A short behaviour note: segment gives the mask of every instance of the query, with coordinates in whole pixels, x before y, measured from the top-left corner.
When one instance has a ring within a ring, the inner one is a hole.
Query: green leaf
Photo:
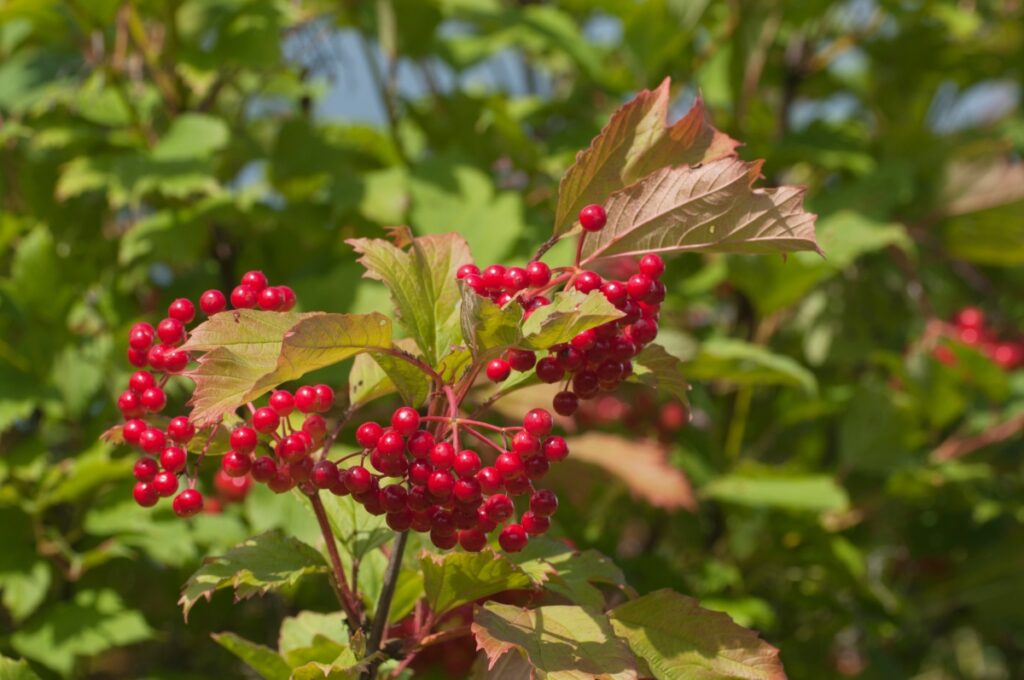
[[[440,614],[460,605],[507,590],[529,587],[532,583],[528,575],[505,557],[489,550],[476,553],[448,553],[440,556],[426,551],[419,557],[428,604],[435,613]]]
[[[390,540],[395,533],[386,525],[386,517],[371,515],[349,496],[340,497],[332,495],[324,495],[322,499],[336,538],[348,556],[361,560],[366,554]]]
[[[208,157],[225,146],[229,142],[230,132],[226,123],[220,119],[212,116],[194,113],[187,113],[175,118],[170,128],[153,149],[152,158],[163,160],[176,160]]]
[[[844,489],[828,476],[781,477],[783,478],[745,476],[734,474],[716,478],[701,489],[702,496],[717,500],[752,507],[769,507],[812,512],[839,511],[848,509],[849,499]]]
[[[530,610],[491,602],[476,610],[471,628],[479,646],[488,658],[490,671],[505,653],[513,650],[524,656],[534,670],[534,677],[540,680],[569,680],[594,677],[604,680],[636,680],[638,676],[635,659],[627,646],[616,637],[608,618],[598,611],[576,606],[546,606]]]
[[[596,609],[605,607],[605,598],[601,591],[592,584],[596,583],[611,585],[619,589],[631,591],[626,584],[624,574],[609,558],[594,550],[575,551],[562,542],[543,537],[532,539],[524,550],[509,557],[531,578],[534,583],[562,596],[574,603]]]
[[[450,347],[461,342],[458,306],[460,294],[455,276],[459,267],[472,261],[466,242],[457,233],[411,238],[409,248],[404,250],[383,239],[351,239],[347,241],[361,256],[359,261],[366,269],[365,277],[382,281],[389,289],[400,321],[420,348],[428,363],[433,366]]]
[[[686,374],[693,380],[722,380],[741,385],[780,385],[798,387],[810,394],[817,393],[817,383],[813,374],[790,357],[779,355],[761,346],[730,338],[713,338],[703,343],[696,357],[684,367]]]
[[[0,680],[40,680],[39,676],[34,672],[26,661],[22,659],[14,660],[0,655]]]
[[[321,636],[342,645],[348,645],[348,638],[344,624],[345,616],[341,611],[328,614],[310,611],[303,611],[295,616],[287,617],[282,621],[279,637],[278,647],[281,653],[286,653],[293,650],[312,646],[316,637]]]
[[[462,285],[462,299],[459,307],[462,335],[474,356],[478,358],[496,350],[520,344],[522,336],[520,329],[523,310],[516,301],[510,301],[503,308],[490,299],[479,296],[467,286]]]
[[[615,320],[623,316],[622,312],[616,309],[599,290],[584,294],[575,290],[554,293],[551,303],[535,310],[522,324],[523,346],[535,350],[547,349],[555,345],[568,342],[579,333]]]
[[[289,680],[291,673],[291,666],[275,651],[267,647],[250,641],[230,632],[211,634],[212,638],[220,645],[240,659],[261,677],[267,680]]]
[[[697,167],[681,166],[665,168],[610,196],[604,205],[609,219],[601,231],[588,234],[583,247],[583,266],[604,257],[688,251],[763,254],[806,250],[819,251],[814,232],[815,216],[802,208],[804,189],[791,186],[754,189],[753,184],[760,175],[761,162],[748,163],[728,156]]]
[[[654,676],[660,680],[715,680],[722,679],[765,680],[785,680],[786,676],[779,659],[779,651],[758,638],[756,633],[736,625],[727,615],[703,609],[692,599],[664,588],[619,606],[608,613],[616,633],[626,640],[634,653],[646,661]]]
[[[401,395],[404,403],[416,407],[424,403],[429,393],[431,383],[429,377],[408,362],[388,354],[370,353],[356,356],[349,377],[349,403],[355,406],[362,406],[374,400],[397,392]]]
[[[670,79],[666,78],[655,91],[642,90],[634,99],[617,110],[603,129],[586,150],[580,152],[560,183],[554,233],[558,237],[571,229],[581,208],[590,203],[604,204],[612,193],[663,167],[705,163],[734,153],[737,142],[712,127],[707,121],[702,101],[698,99],[686,116],[670,126],[666,125],[670,99]]]
[[[634,375],[637,380],[660,392],[670,394],[683,402],[688,403],[689,387],[683,373],[683,362],[677,357],[671,354],[663,347],[657,344],[649,344],[633,359]]]
[[[186,619],[190,610],[201,597],[209,599],[216,590],[233,587],[237,599],[243,599],[278,588],[293,585],[308,574],[325,573],[329,570],[320,553],[307,544],[277,532],[267,532],[249,539],[222,555],[210,558],[186,582],[179,601]]]
[[[58,603],[19,627],[10,638],[11,645],[18,653],[66,676],[71,674],[76,657],[93,656],[111,648],[135,643],[148,639],[153,633],[140,612],[126,608],[119,595],[113,590],[80,590],[72,601]]]

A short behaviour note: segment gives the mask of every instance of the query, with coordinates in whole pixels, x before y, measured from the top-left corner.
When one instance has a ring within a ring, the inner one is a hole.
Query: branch
[[[366,657],[372,657],[380,650],[388,620],[390,607],[396,586],[406,543],[408,538],[408,532],[403,532],[398,534],[384,577],[384,582],[370,630],[367,642]],[[361,680],[371,680],[376,677],[380,661],[373,661],[361,676]]]
[[[333,574],[332,584],[336,592],[339,601],[346,613],[346,619],[349,629],[353,633],[364,625],[364,616],[358,599],[349,587],[337,547],[336,540],[318,492],[308,495],[327,547]]]
[[[930,457],[933,462],[942,462],[961,457],[988,446],[1002,442],[1014,436],[1024,429],[1024,414],[1021,414],[995,425],[975,436],[952,436],[940,444],[932,453]]]

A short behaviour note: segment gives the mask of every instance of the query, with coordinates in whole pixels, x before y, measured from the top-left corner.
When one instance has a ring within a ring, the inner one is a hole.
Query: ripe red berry
[[[464,479],[472,478],[481,470],[481,461],[479,455],[475,452],[471,450],[461,450],[455,457],[453,465],[455,471],[458,476]]]
[[[506,552],[512,553],[521,551],[526,545],[528,541],[528,536],[526,530],[519,524],[510,524],[502,529],[499,535],[498,541],[502,549]]]
[[[285,417],[291,414],[295,407],[294,398],[292,394],[286,390],[276,390],[271,395],[269,399],[269,405],[280,417]]]
[[[446,470],[452,467],[454,463],[456,453],[452,444],[448,442],[442,442],[435,445],[432,449],[429,455],[429,461],[432,466],[439,470]]]
[[[133,467],[133,474],[138,481],[143,482],[150,482],[159,471],[159,467],[156,461],[152,458],[146,457],[142,457],[137,460]]]
[[[295,391],[294,398],[294,406],[303,413],[311,413],[316,410],[317,400],[316,389],[312,386],[302,386]]]
[[[383,429],[377,422],[368,421],[360,425],[356,431],[356,441],[365,449],[371,449],[376,446],[383,433]]]
[[[153,507],[159,500],[159,495],[150,483],[140,481],[136,483],[133,489],[133,497],[136,503],[142,507]]]
[[[579,217],[579,221],[581,225],[586,231],[593,232],[599,231],[605,226],[607,217],[603,207],[596,204],[589,204],[580,210]]]
[[[122,437],[127,444],[138,445],[140,436],[148,427],[147,423],[140,419],[133,419],[126,421],[122,428]]]
[[[222,458],[221,463],[221,468],[229,477],[241,477],[249,473],[252,466],[252,459],[250,454],[233,450],[229,450]]]
[[[229,439],[231,448],[241,453],[250,453],[255,449],[258,442],[258,436],[255,430],[245,425],[236,427],[232,432]]]
[[[380,499],[382,504],[387,512],[398,512],[406,509],[407,493],[406,489],[400,484],[391,484],[380,489]]]
[[[287,463],[292,463],[306,456],[309,452],[309,448],[305,440],[297,434],[293,434],[285,437],[277,444],[275,450],[279,458]]]
[[[972,329],[979,330],[984,326],[985,320],[985,316],[983,311],[976,307],[966,307],[958,312],[955,318],[955,324],[961,329]]]
[[[457,544],[458,540],[457,534],[453,533],[449,534],[443,534],[438,532],[436,528],[431,529],[430,538],[434,546],[442,550],[447,550],[452,548]]]
[[[251,468],[251,477],[257,481],[265,483],[272,479],[277,473],[277,464],[270,456],[264,455],[256,458],[253,462]]]
[[[480,483],[482,492],[486,494],[493,494],[499,492],[503,487],[501,476],[497,469],[491,466],[481,468],[474,478]]]
[[[143,415],[144,409],[141,399],[138,395],[130,390],[125,390],[119,397],[117,403],[118,408],[124,418],[133,419]]]
[[[204,292],[199,299],[199,304],[200,308],[206,316],[211,316],[222,311],[226,308],[227,301],[223,293],[218,290],[212,289]]]
[[[201,493],[194,489],[186,489],[176,496],[173,501],[172,506],[175,513],[180,517],[185,518],[193,516],[199,513],[203,507],[203,497]]]
[[[629,293],[628,287],[622,283],[614,280],[610,280],[603,283],[601,287],[601,291],[605,298],[616,307],[621,309],[621,305],[627,300]]]
[[[129,379],[129,389],[133,392],[140,395],[147,389],[156,385],[156,381],[153,375],[147,371],[136,371]]]
[[[167,432],[171,439],[179,443],[187,443],[195,436],[195,427],[191,424],[186,416],[177,416],[168,423]]]
[[[334,403],[335,397],[334,389],[325,384],[319,384],[314,386],[315,401],[314,403],[316,411],[322,413],[330,410]]]
[[[550,268],[546,263],[539,261],[531,261],[526,268],[526,272],[529,286],[535,288],[539,288],[547,285],[551,279],[551,272]]]
[[[526,511],[521,517],[520,522],[526,533],[532,536],[541,535],[545,533],[550,528],[550,521],[548,517],[535,514],[531,511]]]
[[[471,477],[467,479],[459,479],[454,482],[453,491],[453,495],[459,503],[470,504],[477,502],[481,498],[482,492],[481,487],[478,481]]]
[[[552,404],[554,411],[560,415],[568,417],[574,414],[578,408],[578,400],[575,394],[570,391],[561,391],[554,396]]]
[[[569,452],[568,447],[564,439],[559,436],[554,436],[546,439],[542,447],[544,455],[549,461],[554,462],[562,460],[567,456]]]
[[[178,488],[178,479],[176,474],[166,471],[161,471],[155,475],[151,484],[156,492],[162,497],[168,497],[174,494]]]
[[[503,494],[496,494],[487,499],[483,506],[488,518],[492,521],[499,524],[512,516],[515,509],[512,500],[507,496]]]
[[[239,285],[234,288],[230,295],[231,305],[237,309],[243,309],[254,308],[257,303],[257,293],[251,287],[244,285]]]
[[[142,406],[150,413],[158,413],[166,406],[167,400],[164,391],[159,387],[154,386],[145,390],[139,398]]]
[[[266,311],[279,311],[283,308],[285,300],[283,292],[277,287],[265,287],[257,296],[257,304],[260,309]]]
[[[505,290],[511,293],[517,292],[527,287],[528,283],[528,278],[527,271],[521,267],[510,267],[505,272],[503,276],[502,283]]]
[[[286,465],[278,468],[273,476],[267,481],[267,485],[270,490],[276,494],[280,494],[285,493],[295,487],[297,483],[292,477],[288,470]]]
[[[593,291],[598,290],[602,287],[603,282],[600,276],[594,272],[588,271],[582,271],[576,278],[574,282],[574,287],[582,293],[589,293]]]
[[[310,437],[310,448],[323,442],[327,431],[327,424],[324,418],[317,414],[311,414],[304,419],[301,428],[301,433],[304,433]]]
[[[524,468],[527,480],[537,480],[543,478],[549,470],[549,463],[546,457],[542,456],[533,456],[524,460]]]
[[[148,351],[147,356],[147,361],[154,371],[163,371],[165,367],[165,356],[167,352],[168,346],[161,344],[152,346]]]
[[[513,435],[512,442],[512,450],[522,457],[528,457],[540,452],[540,442],[537,437],[525,430],[519,430]]]
[[[490,290],[495,291],[502,289],[504,282],[504,277],[506,270],[503,265],[495,264],[488,267],[483,271],[482,276],[483,282],[485,287]]]
[[[640,261],[639,266],[640,272],[654,279],[659,279],[664,272],[665,268],[664,262],[661,257],[654,253],[650,253],[643,256]]]
[[[460,546],[468,552],[479,552],[487,545],[487,538],[485,534],[478,529],[466,529],[458,532],[458,541]]]
[[[440,500],[445,500],[451,495],[454,485],[454,480],[452,476],[449,472],[442,470],[437,470],[432,473],[428,479],[427,488],[431,495]]]
[[[523,463],[521,458],[517,453],[511,452],[505,452],[496,457],[495,466],[503,480],[513,479],[523,475],[524,471]]]
[[[373,487],[373,477],[370,472],[361,466],[354,466],[346,470],[345,475],[345,483],[351,494],[356,495],[365,493]]]
[[[139,439],[139,445],[142,450],[149,454],[156,455],[165,448],[166,438],[164,432],[158,428],[149,427],[140,434]]]
[[[523,421],[523,425],[526,431],[535,436],[544,436],[551,432],[553,421],[551,414],[544,409],[537,408],[529,411],[525,416]]]
[[[630,335],[632,340],[641,345],[644,345],[654,340],[657,335],[658,329],[657,323],[649,319],[641,318],[630,326]]]
[[[129,346],[134,349],[142,351],[148,350],[153,343],[155,335],[155,331],[151,325],[145,322],[134,324],[129,333]]]
[[[629,278],[627,285],[627,289],[630,296],[635,299],[641,301],[645,301],[649,299],[654,292],[654,282],[650,277],[645,274],[635,274]]]
[[[142,368],[148,365],[148,350],[141,350],[131,347],[129,347],[127,351],[127,357],[130,364],[138,368]]]
[[[169,317],[160,321],[157,327],[157,334],[161,341],[165,344],[174,346],[178,344],[184,339],[185,331],[184,325],[180,320]]]
[[[248,476],[232,478],[218,470],[214,477],[214,485],[224,502],[240,502],[244,500],[250,489],[252,482],[252,478]],[[212,509],[207,506],[208,513]]]
[[[169,472],[177,474],[186,468],[187,461],[187,453],[185,449],[177,446],[166,446],[160,454],[160,464],[163,469]]]
[[[420,422],[420,417],[417,411],[410,407],[401,407],[394,412],[392,416],[391,423],[395,431],[404,436],[410,436],[419,428]]]
[[[280,418],[277,412],[271,407],[262,407],[253,412],[251,419],[252,425],[257,432],[267,434],[276,430],[280,423]]]
[[[504,481],[505,491],[509,494],[515,496],[527,494],[531,494],[535,491],[529,478],[526,475],[512,479],[509,479]]]
[[[536,369],[536,373],[538,377],[542,382],[550,384],[556,383],[563,379],[565,372],[554,357],[546,357],[537,362]]]
[[[185,369],[189,360],[189,354],[183,350],[171,350],[164,353],[163,369],[168,373],[174,374],[179,373]]]
[[[534,352],[529,350],[510,349],[507,354],[507,360],[512,369],[522,372],[532,369],[536,363],[536,356]]]
[[[386,523],[393,531],[400,532],[408,531],[412,524],[412,513],[404,509],[397,511],[389,511],[386,516]]]
[[[469,273],[464,279],[467,286],[473,290],[477,295],[486,295],[486,288],[482,275]]]
[[[415,460],[408,466],[408,478],[411,485],[422,487],[426,485],[430,475],[434,470],[432,466],[425,460]]]
[[[503,359],[497,358],[492,360],[487,364],[486,371],[487,377],[493,382],[502,382],[510,376],[511,368],[509,362]]]
[[[285,285],[276,287],[280,290],[283,299],[283,303],[279,311],[289,311],[293,309],[298,301],[292,288]]]
[[[377,450],[384,455],[397,456],[404,453],[406,449],[406,443],[403,437],[394,430],[389,429],[383,432],[376,445]]]
[[[472,275],[479,275],[481,270],[474,264],[465,264],[458,268],[456,276],[457,280],[463,280]]]
[[[256,270],[252,270],[244,274],[240,280],[240,284],[250,287],[255,293],[259,293],[268,286],[268,279],[262,271]]]
[[[586,399],[592,398],[597,392],[599,382],[597,376],[593,371],[585,370],[574,375],[572,383],[573,390],[579,398]]]
[[[444,535],[454,535],[456,528],[453,514],[449,510],[439,507],[430,511],[432,531]]]
[[[177,298],[168,306],[168,316],[177,320],[185,324],[191,323],[195,317],[195,306],[191,301],[185,298]]]
[[[557,496],[553,491],[546,489],[542,489],[535,492],[530,499],[530,509],[534,515],[546,517],[554,514],[558,506],[558,500]]]

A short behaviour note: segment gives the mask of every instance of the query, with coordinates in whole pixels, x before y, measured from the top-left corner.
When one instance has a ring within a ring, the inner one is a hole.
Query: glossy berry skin
[[[481,461],[479,455],[475,452],[471,450],[462,450],[455,456],[453,466],[455,472],[460,478],[465,479],[473,478],[481,470]]]
[[[985,316],[983,311],[976,307],[966,307],[958,312],[954,321],[957,327],[961,329],[970,329],[979,330],[985,325]]]
[[[562,460],[567,457],[569,452],[568,447],[564,439],[558,435],[547,439],[544,443],[542,448],[545,458],[551,462],[556,462]]]
[[[152,387],[156,386],[156,381],[153,375],[147,371],[136,371],[129,379],[129,389],[133,392],[140,395],[146,390]]]
[[[168,423],[167,432],[171,439],[179,443],[187,443],[195,436],[195,428],[185,416],[177,416]]]
[[[196,312],[195,306],[191,301],[186,298],[177,298],[168,306],[168,317],[175,319],[184,324],[190,323],[194,320]]]
[[[142,351],[149,349],[153,343],[155,335],[155,331],[151,325],[147,323],[138,323],[133,326],[129,333],[129,347]]]
[[[482,275],[484,286],[490,290],[501,290],[504,284],[504,277],[506,270],[502,265],[495,264],[488,267],[483,271]]]
[[[452,548],[457,544],[458,540],[457,534],[453,533],[449,534],[444,534],[438,533],[436,529],[432,529],[430,535],[431,542],[436,547],[442,550],[447,550]]]
[[[154,386],[147,389],[142,393],[139,399],[143,408],[150,413],[158,413],[166,406],[167,400],[164,391],[159,387]]]
[[[174,494],[178,488],[178,480],[176,475],[167,471],[163,471],[156,474],[152,480],[151,484],[155,491],[162,497],[168,497]]]
[[[493,382],[502,382],[508,378],[511,372],[511,366],[508,361],[498,358],[492,360],[487,364],[486,371],[487,377]]]
[[[547,517],[553,515],[557,509],[558,505],[558,500],[557,496],[553,491],[546,489],[542,489],[535,492],[530,499],[530,509],[533,514],[537,516]]]
[[[537,362],[536,371],[538,377],[542,382],[550,384],[556,383],[563,379],[565,372],[554,357],[546,357]]]
[[[406,509],[407,493],[406,489],[400,484],[392,484],[382,488],[380,492],[380,499],[382,504],[387,512],[398,512]]]
[[[372,476],[367,469],[359,465],[346,469],[344,480],[347,487],[352,495],[364,494],[372,488],[373,480]]]
[[[509,292],[514,293],[524,289],[528,286],[528,276],[526,270],[521,267],[510,267],[505,272],[502,281],[504,289]]]
[[[164,363],[163,368],[168,373],[175,374],[179,373],[185,369],[189,360],[189,356],[187,352],[182,350],[175,350],[173,351],[168,351],[164,353]]]
[[[523,463],[519,455],[511,452],[506,452],[499,455],[496,459],[495,466],[504,481],[522,476],[524,472]]]
[[[202,312],[207,316],[211,316],[226,309],[227,301],[223,293],[218,290],[212,289],[204,292],[199,299],[199,305]]]
[[[403,509],[395,512],[389,511],[386,516],[386,523],[394,532],[403,532],[408,530],[412,524],[412,513]]]
[[[316,411],[317,405],[317,397],[315,388],[312,386],[302,386],[295,391],[294,396],[294,405],[301,413],[311,413]]]
[[[376,447],[379,452],[385,455],[396,456],[404,453],[406,449],[406,443],[402,436],[393,430],[389,430],[384,432],[378,441]]]
[[[420,417],[417,411],[410,407],[401,407],[394,412],[392,416],[391,422],[393,429],[403,436],[410,436],[419,428],[420,422]]]
[[[283,285],[277,287],[281,292],[284,301],[280,311],[289,311],[293,309],[297,303],[297,298],[292,288],[288,286]]]
[[[277,412],[273,409],[269,407],[260,407],[252,414],[251,421],[253,428],[259,433],[267,434],[275,431],[278,427],[280,423],[280,418]]]
[[[171,345],[178,345],[184,338],[185,333],[184,324],[179,320],[171,317],[161,320],[157,327],[157,335],[164,344]]]
[[[529,411],[524,417],[523,424],[525,430],[531,434],[539,437],[547,435],[551,430],[553,426],[553,420],[551,414],[544,409],[537,408]]]
[[[158,371],[164,370],[164,358],[167,352],[168,347],[162,344],[158,344],[151,347],[148,351],[147,356],[147,360],[152,369]]]
[[[607,281],[602,284],[601,291],[607,300],[620,309],[622,304],[627,300],[629,293],[627,286],[617,281]]]
[[[269,456],[264,455],[256,458],[251,467],[251,475],[253,479],[261,483],[265,483],[272,479],[277,473],[277,463]]]
[[[524,430],[518,430],[512,438],[512,450],[521,457],[528,457],[540,452],[540,442],[537,437]],[[499,471],[501,468],[499,464]]]
[[[148,427],[147,423],[140,419],[130,419],[122,426],[122,437],[127,444],[138,445],[140,436]]]
[[[644,274],[635,274],[629,278],[627,285],[627,289],[631,297],[637,300],[646,301],[654,294],[654,282],[651,278]]]
[[[643,256],[639,263],[639,268],[641,273],[646,275],[653,279],[657,279],[661,277],[665,269],[665,264],[661,257],[654,253],[650,253]]]
[[[520,522],[526,533],[532,536],[541,535],[547,532],[550,526],[550,522],[549,517],[537,515],[531,511],[526,511],[521,517]]]
[[[446,500],[452,493],[454,485],[454,479],[449,472],[441,470],[437,470],[430,475],[427,484],[427,488],[431,495],[440,500]]]
[[[431,432],[424,430],[417,430],[407,440],[406,447],[411,455],[418,460],[427,460],[431,452],[435,445],[435,438]]]
[[[288,416],[293,412],[295,407],[294,396],[288,390],[276,390],[271,395],[269,399],[269,405],[279,416],[284,417]]]
[[[127,357],[130,364],[135,367],[142,368],[148,365],[148,352],[145,350],[141,350],[131,347],[129,347],[127,351]]]
[[[305,418],[302,424],[301,432],[310,436],[310,445],[318,445],[323,442],[327,429],[327,424],[324,418],[317,414],[311,414]]]
[[[183,448],[176,446],[166,446],[160,454],[160,464],[163,469],[169,472],[177,474],[186,468],[187,460],[187,452]]]
[[[561,391],[554,396],[552,403],[554,411],[560,415],[567,417],[572,415],[578,410],[578,400],[575,394],[570,391]]]
[[[472,275],[479,275],[481,270],[474,264],[465,264],[458,268],[456,275],[457,280],[463,280]]]
[[[306,455],[309,451],[306,443],[303,438],[295,434],[284,437],[277,445],[275,451],[280,459],[287,463],[295,462]]]
[[[472,478],[466,479],[458,479],[454,484],[452,493],[458,502],[466,504],[472,504],[478,502],[483,494],[479,482]]]
[[[117,406],[123,417],[132,419],[140,417],[144,412],[144,408],[141,402],[140,396],[134,392],[126,390],[118,397]]]
[[[255,449],[258,442],[258,436],[255,430],[247,426],[239,426],[232,431],[229,439],[231,448],[241,453],[250,453]]]
[[[166,439],[164,432],[156,428],[149,427],[139,435],[139,447],[148,454],[157,455],[165,448]]]
[[[255,270],[244,273],[239,284],[250,287],[255,293],[259,293],[268,286],[268,280],[263,271]]]
[[[494,522],[499,524],[512,516],[515,510],[512,500],[504,494],[492,495],[484,504],[483,507],[489,519]]]
[[[142,507],[153,507],[159,500],[159,495],[150,483],[140,482],[136,483],[133,489],[133,497],[136,503]]]
[[[539,288],[547,285],[551,279],[551,272],[550,268],[546,263],[539,261],[532,261],[527,265],[526,270],[527,278],[529,286],[535,288]]]
[[[487,545],[487,538],[485,534],[478,529],[466,529],[458,532],[458,541],[460,546],[468,552],[479,552]]]
[[[193,516],[199,513],[203,507],[203,497],[196,489],[186,489],[176,496],[173,501],[172,506],[175,513],[180,517],[185,518]]]
[[[601,288],[603,284],[601,277],[594,272],[588,271],[582,271],[576,278],[574,282],[574,287],[581,292],[586,294]]]
[[[368,421],[360,425],[356,431],[356,441],[365,449],[371,449],[375,447],[383,434],[383,429],[377,422]]]
[[[489,495],[499,492],[503,487],[501,476],[497,469],[491,466],[487,466],[482,468],[474,477],[480,484],[482,492]]]
[[[284,297],[282,291],[276,287],[268,287],[261,290],[257,296],[257,305],[261,310],[268,311],[280,311],[284,305]]]
[[[159,471],[159,467],[157,463],[154,459],[148,457],[144,457],[137,460],[133,467],[133,474],[136,479],[141,482],[150,482]]]
[[[605,210],[602,206],[595,204],[589,204],[580,210],[579,217],[579,221],[583,229],[589,232],[594,232],[599,231],[605,226],[607,218]]]
[[[508,351],[506,359],[513,370],[523,372],[532,369],[536,363],[536,356],[533,351],[525,350],[512,349]]]
[[[630,326],[632,339],[639,344],[644,345],[654,340],[657,335],[658,329],[657,323],[648,319],[641,318]]]
[[[542,456],[534,456],[524,460],[524,467],[526,478],[530,480],[538,480],[544,477],[549,470],[549,463],[546,457]]]
[[[596,374],[592,371],[586,370],[575,374],[572,382],[573,390],[579,398],[586,399],[592,398],[597,392],[599,380]]]
[[[233,307],[237,309],[248,309],[256,307],[257,303],[257,293],[250,286],[240,285],[234,288],[230,295],[230,300]]]
[[[234,450],[230,450],[221,458],[221,468],[227,476],[235,478],[248,474],[252,466],[252,457],[247,453],[243,453]]]
[[[498,537],[499,544],[505,552],[513,553],[521,551],[526,545],[528,541],[528,536],[526,530],[519,524],[510,524],[502,529]]]
[[[334,405],[335,394],[333,389],[327,385],[323,384],[319,384],[314,387],[315,398],[314,403],[315,410],[320,413],[327,412]]]

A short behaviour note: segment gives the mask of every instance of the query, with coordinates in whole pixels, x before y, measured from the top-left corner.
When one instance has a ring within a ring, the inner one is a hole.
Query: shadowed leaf
[[[424,587],[428,603],[433,611],[439,614],[458,606],[502,591],[529,587],[532,583],[530,577],[503,555],[487,550],[479,553],[450,553],[439,556],[425,551],[420,557],[420,563],[424,578]]]
[[[267,680],[288,680],[291,674],[291,668],[277,652],[267,647],[250,641],[230,632],[210,635],[216,642],[241,660],[263,679]]]

